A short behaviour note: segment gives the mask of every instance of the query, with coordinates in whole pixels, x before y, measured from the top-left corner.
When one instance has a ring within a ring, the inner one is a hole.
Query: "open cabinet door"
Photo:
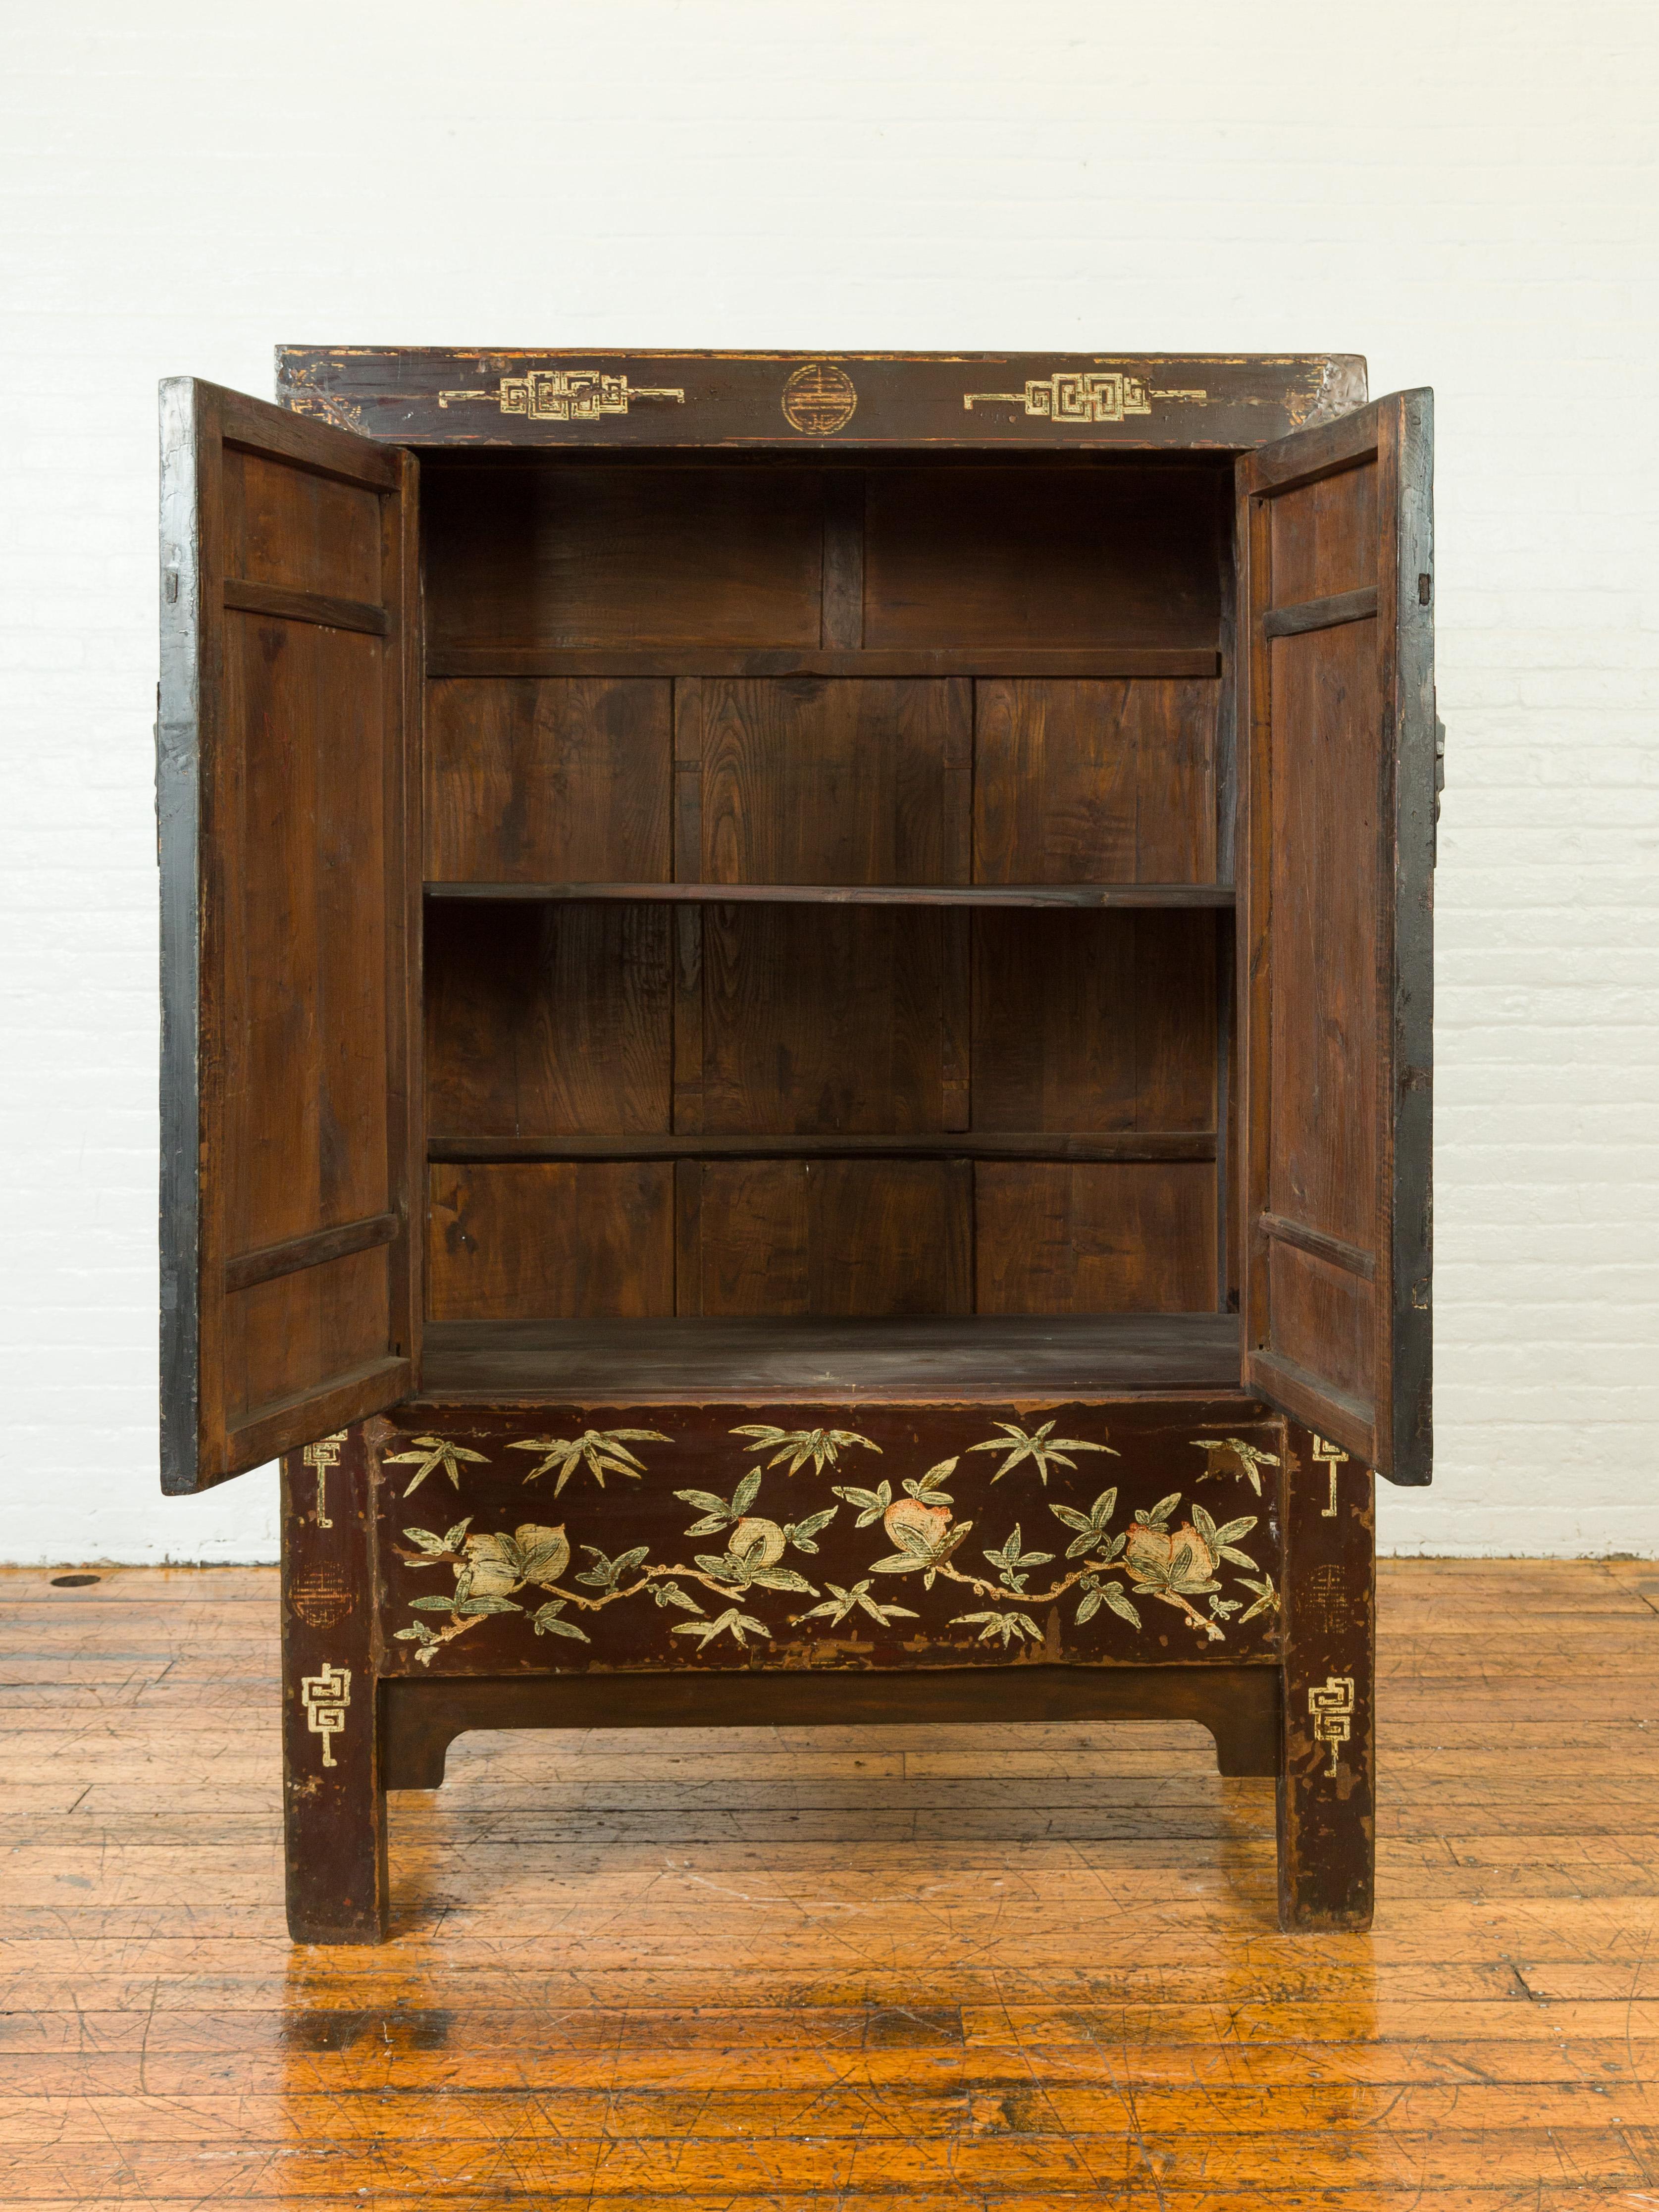
[[[1243,1380],[1266,1399],[1395,1483],[1426,1484],[1431,1470],[1431,1360],[1432,900],[1437,766],[1432,649],[1432,394],[1419,391],[1383,398],[1335,422],[1255,450],[1237,464],[1243,670],[1240,981],[1243,1111]]]
[[[396,1402],[413,1387],[419,1353],[418,1238],[412,1235],[414,998],[418,950],[416,467],[412,457],[191,379],[162,385],[161,662],[157,773],[162,909],[161,1463],[164,1491],[196,1492]]]

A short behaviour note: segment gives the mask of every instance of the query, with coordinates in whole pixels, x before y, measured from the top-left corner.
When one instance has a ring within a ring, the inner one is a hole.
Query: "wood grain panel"
[[[388,1186],[386,828],[382,781],[386,743],[384,643],[368,636],[228,612],[223,665],[226,716],[241,740],[227,762],[220,837],[238,864],[222,872],[222,964],[228,999],[223,1042],[225,1228],[228,1258],[383,1210]]]
[[[1002,913],[974,916],[972,1109],[975,1131],[1210,1131],[1216,1126],[1216,922],[1212,914],[1173,911],[1164,915]]]
[[[796,1316],[811,1312],[811,1234],[808,1181],[804,1163],[769,1162],[684,1163],[680,1176],[682,1266],[696,1271],[678,1292],[681,1312],[714,1316],[749,1315]]]
[[[838,471],[826,476],[823,483],[823,558],[821,642],[825,650],[861,650],[863,642],[865,476],[862,471]]]
[[[672,1167],[662,1162],[434,1166],[430,1172],[428,1310],[434,1320],[642,1317],[673,1312]]]
[[[428,1130],[435,1136],[494,1137],[665,1132],[670,1129],[673,1039],[672,939],[678,915],[671,908],[639,905],[540,905],[434,902],[425,919],[426,1066]]]
[[[546,1403],[608,1406],[677,1402],[702,1405],[855,1399],[872,1408],[954,1403],[987,1407],[1144,1391],[1202,1399],[1212,1419],[1249,1419],[1248,1401],[1240,1388],[1237,1316],[1230,1314],[1081,1316],[763,1316],[706,1318],[684,1305],[678,1318],[656,1322],[441,1323],[429,1326],[419,1401],[422,1405]],[[702,1281],[693,1207],[687,1206],[682,1264]],[[689,1181],[698,1164],[682,1163]]]
[[[1224,480],[1211,467],[1158,468],[1115,464],[1079,470],[1042,466],[871,470],[866,510],[864,641],[868,647],[1138,645],[1214,647],[1219,641],[1219,536]]]
[[[705,1133],[908,1133],[945,1129],[947,1063],[945,949],[952,923],[940,913],[909,908],[720,906],[704,910],[702,1109]]]
[[[227,446],[223,463],[224,524],[227,548],[234,548],[234,563],[227,573],[251,582],[307,592],[327,591],[332,597],[380,605],[383,592],[380,498],[374,491],[320,474],[272,455]]]
[[[1274,1115],[1267,1206],[1346,1243],[1375,1251],[1377,1243],[1376,1005],[1379,830],[1376,731],[1378,702],[1376,625],[1360,623],[1273,641],[1270,646],[1276,747],[1295,749],[1272,780],[1271,896],[1274,926],[1268,1045]]]
[[[434,460],[424,480],[428,633],[434,646],[636,647],[681,643],[813,647],[820,645],[823,512],[820,476],[810,470],[721,465],[696,466],[449,465]]]
[[[702,679],[701,876],[707,882],[927,884],[968,883],[971,693],[963,679],[855,681],[801,677],[773,681]]]
[[[671,686],[665,680],[552,679],[446,679],[428,684],[426,705],[426,874],[431,880],[532,882],[540,880],[668,881],[672,874],[669,816],[672,749]]]
[[[429,900],[647,902],[702,907],[710,904],[900,906],[993,910],[1028,908],[1071,910],[1203,908],[1231,910],[1236,902],[1233,886],[1209,884],[1066,884],[921,886],[678,883],[669,884],[609,883],[431,883],[425,887]]]
[[[1204,883],[1215,877],[1214,757],[1220,685],[1203,679],[1101,682],[992,678],[975,685],[974,880],[982,883]]]
[[[1282,1241],[1273,1240],[1267,1254],[1268,1291],[1273,1310],[1274,1351],[1310,1376],[1317,1376],[1352,1398],[1364,1400],[1370,1395],[1376,1320],[1375,1285]]]
[[[226,1299],[226,1370],[228,1416],[233,1428],[252,1421],[268,1406],[321,1386],[386,1352],[386,1314],[388,1289],[388,1255],[384,1245],[230,1293]]]
[[[391,635],[392,617],[385,608],[362,601],[237,578],[227,578],[223,590],[223,605],[231,609],[380,636]]]
[[[409,1019],[416,891],[409,839],[419,711],[409,686],[416,475],[415,462],[190,379],[162,386],[162,670],[156,745],[162,949],[162,1484],[173,1493],[202,1488],[395,1399],[417,1362],[420,1308],[410,1227],[420,1211],[409,1182],[417,1147]],[[335,1231],[391,1217],[394,1241],[368,1261],[336,1249]],[[302,1251],[319,1262],[271,1288],[272,1256]],[[312,1351],[331,1343],[342,1364],[319,1370]],[[336,626],[342,608],[362,615],[361,627]]]
[[[966,1162],[860,1161],[706,1163],[701,1168],[701,1311],[704,1316],[776,1315],[866,1316],[964,1313],[971,1310],[972,1170]]]
[[[1216,1301],[1215,1180],[1206,1164],[1136,1163],[1073,1165],[1048,1163],[980,1163],[975,1164],[976,1305],[981,1313],[1185,1312],[1212,1309]]]
[[[506,646],[434,646],[426,653],[425,670],[430,678],[654,678],[927,679],[982,676],[1091,678],[1215,677],[1222,672],[1222,653],[1216,647],[1178,647],[1129,644],[1101,647],[924,647],[879,651],[853,647],[744,647],[684,641],[672,647],[557,647]]]
[[[1270,506],[1272,605],[1282,606],[1376,586],[1378,550],[1377,471],[1374,461],[1340,471],[1277,495]]]
[[[1432,1465],[1431,1376],[1433,878],[1437,783],[1433,654],[1432,394],[1402,392],[1238,462],[1243,719],[1251,736],[1242,781],[1239,963],[1244,1139],[1242,1223],[1245,1374],[1283,1410],[1397,1483],[1426,1484]],[[1273,1273],[1305,1288],[1286,1246],[1373,1282],[1373,1341],[1355,1370],[1346,1289],[1322,1299],[1291,1293],[1300,1358],[1279,1339]],[[1334,1328],[1327,1368],[1310,1332],[1322,1310]]]

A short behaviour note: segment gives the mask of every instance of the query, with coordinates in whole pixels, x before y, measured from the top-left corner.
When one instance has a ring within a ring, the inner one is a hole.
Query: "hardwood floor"
[[[1273,1925],[1272,1784],[1218,1779],[1207,1736],[1175,1725],[463,1739],[442,1793],[393,1801],[394,1942],[378,1952],[292,1951],[281,1917],[275,1571],[113,1570],[86,1589],[54,1589],[44,1571],[0,1571],[0,1703],[6,1730],[0,2078],[0,2206],[248,2203],[405,2211],[446,2203],[786,2212],[1133,2205],[1165,2212],[1417,2206],[1431,2212],[1659,2205],[1659,1565],[1642,1564],[1385,1562],[1380,1576],[1379,1918],[1370,1937],[1281,1937]]]

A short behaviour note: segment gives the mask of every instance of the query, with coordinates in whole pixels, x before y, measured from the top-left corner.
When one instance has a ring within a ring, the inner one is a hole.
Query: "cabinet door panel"
[[[157,737],[162,901],[162,1480],[170,1492],[198,1490],[397,1401],[416,1379],[419,1255],[410,1242],[416,860],[413,714],[415,465],[412,458],[200,382],[179,379],[162,386],[162,678]]]
[[[1397,395],[1243,457],[1237,465],[1244,750],[1239,881],[1245,1382],[1396,1483],[1431,1479],[1431,890],[1437,758],[1432,653],[1431,394]]]

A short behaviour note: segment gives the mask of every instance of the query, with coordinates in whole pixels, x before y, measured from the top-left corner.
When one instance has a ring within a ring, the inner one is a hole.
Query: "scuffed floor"
[[[1644,1564],[1400,1561],[1380,1567],[1378,1923],[1370,1937],[1281,1937],[1274,1926],[1272,1784],[1219,1780],[1203,1732],[1172,1725],[468,1737],[454,1747],[444,1791],[392,1801],[393,1941],[378,1951],[294,1951],[282,1919],[275,1571],[112,1570],[88,1588],[55,1589],[44,1571],[0,1571],[0,1707],[4,1729],[3,2018],[0,2018],[0,2206],[520,2206],[783,2212],[1130,2205],[1178,2212],[1322,2206],[1466,2212],[1659,2204],[1659,1568]]]

